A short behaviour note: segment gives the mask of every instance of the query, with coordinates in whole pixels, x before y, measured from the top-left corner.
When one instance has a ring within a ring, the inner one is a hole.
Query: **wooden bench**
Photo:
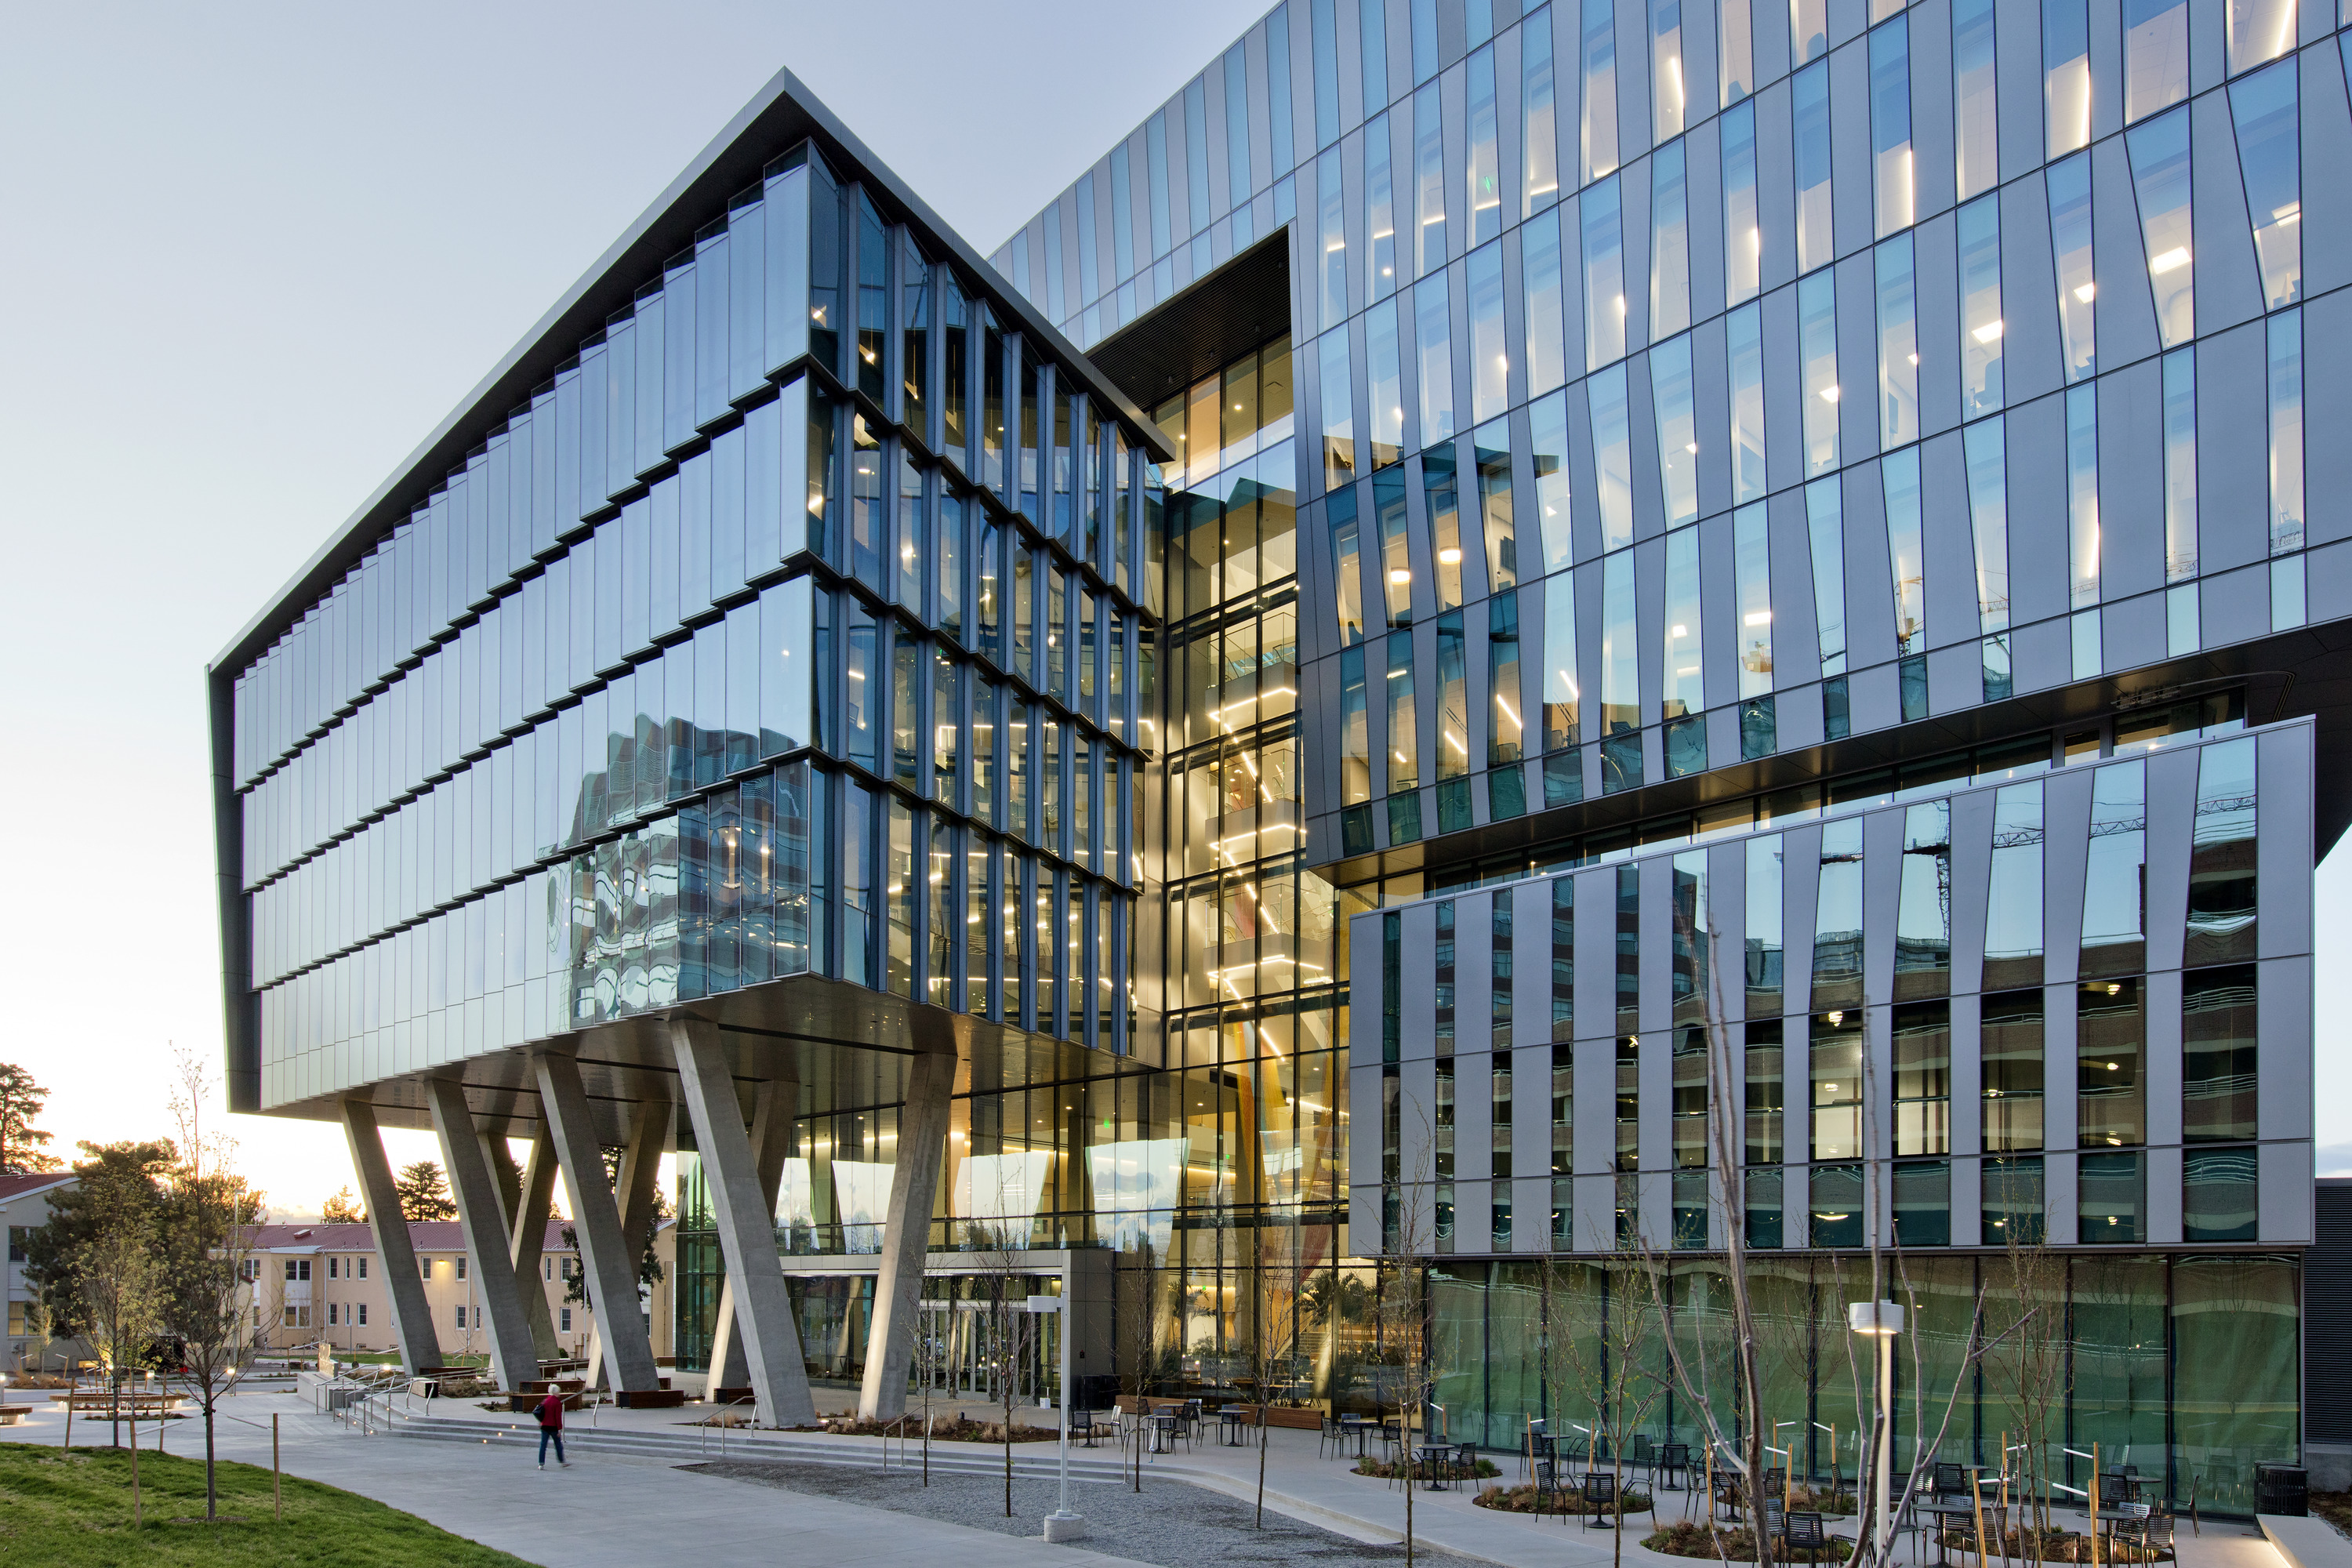
[[[1320,1432],[1324,1418],[1322,1412],[1312,1408],[1269,1406],[1264,1410],[1265,1425],[1268,1429],[1293,1429]],[[1247,1424],[1257,1425],[1260,1410],[1253,1405],[1245,1409],[1244,1419]]]
[[[119,1414],[127,1418],[134,1415],[144,1420],[166,1414],[177,1414],[185,1402],[185,1395],[174,1394],[151,1394],[69,1391],[50,1394],[51,1401],[66,1403],[72,1414],[106,1415]]]
[[[35,1407],[28,1405],[0,1405],[0,1427],[22,1424]]]
[[[620,1391],[614,1395],[616,1406],[625,1408],[681,1408],[686,1403],[685,1391],[672,1389],[666,1386],[656,1390],[645,1391]]]

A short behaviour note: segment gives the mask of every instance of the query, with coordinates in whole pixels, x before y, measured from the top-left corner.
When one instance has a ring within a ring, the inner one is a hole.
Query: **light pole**
[[[1060,1314],[1057,1352],[1059,1391],[1058,1495],[1056,1510],[1044,1521],[1044,1538],[1051,1544],[1083,1539],[1087,1532],[1085,1519],[1072,1510],[1069,1504],[1069,1478],[1070,1352],[1071,1315],[1066,1309],[1069,1300],[1070,1279],[1066,1265],[1062,1277],[1062,1295],[1032,1295],[1026,1298],[1024,1310],[1034,1314]]]
[[[1876,1341],[1876,1405],[1877,1439],[1875,1444],[1874,1498],[1875,1530],[1874,1559],[1885,1564],[1893,1533],[1890,1508],[1895,1411],[1894,1375],[1895,1340],[1905,1329],[1905,1308],[1890,1301],[1857,1301],[1849,1303],[1849,1331]]]

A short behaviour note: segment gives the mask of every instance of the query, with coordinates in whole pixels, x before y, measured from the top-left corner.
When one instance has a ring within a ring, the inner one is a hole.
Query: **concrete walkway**
[[[477,1460],[461,1446],[356,1436],[339,1421],[312,1413],[289,1394],[242,1394],[223,1405],[242,1420],[220,1423],[220,1457],[268,1466],[270,1415],[278,1415],[283,1469],[374,1499],[461,1536],[550,1568],[636,1568],[684,1560],[752,1562],[789,1568],[824,1568],[833,1564],[954,1564],[956,1568],[1027,1568],[1043,1563],[1081,1568],[1138,1568],[1130,1560],[711,1477],[678,1475],[668,1462],[582,1453],[568,1469],[539,1469],[527,1453],[501,1447],[494,1463]],[[0,1440],[59,1445],[65,1418],[44,1410],[0,1436]],[[202,1456],[202,1426],[194,1419],[171,1422],[165,1446],[173,1454]],[[108,1437],[104,1424],[76,1421],[75,1446]],[[142,1446],[153,1442],[152,1425],[142,1427]]]
[[[678,1456],[580,1455],[571,1470],[539,1473],[524,1456],[537,1442],[530,1419],[458,1400],[423,1403],[443,1429],[459,1422],[482,1427],[480,1461],[464,1441],[364,1438],[287,1395],[245,1394],[233,1402],[248,1419],[280,1412],[289,1471],[343,1486],[531,1561],[589,1568],[665,1560],[689,1535],[699,1550],[751,1542],[781,1563],[938,1562],[935,1552],[954,1552],[957,1568],[992,1568],[996,1563],[1112,1563],[1120,1560],[869,1508],[704,1477],[667,1474]],[[1630,1517],[1622,1544],[1609,1531],[1478,1508],[1471,1500],[1480,1485],[1517,1483],[1518,1462],[1508,1455],[1488,1455],[1503,1472],[1497,1480],[1413,1493],[1413,1532],[1418,1542],[1506,1568],[1601,1568],[1614,1563],[1689,1565],[1638,1545],[1654,1527],[1702,1511],[1688,1491],[1660,1490],[1655,1515]],[[1265,1468],[1268,1509],[1362,1542],[1397,1542],[1405,1524],[1404,1493],[1391,1482],[1351,1474],[1352,1458],[1321,1458],[1315,1432],[1273,1429]],[[1190,1451],[1145,1458],[1146,1489],[1187,1483],[1245,1500],[1256,1497],[1258,1450],[1221,1446],[1213,1422]],[[2176,1552],[2179,1568],[2288,1568],[2277,1549],[2251,1522],[2209,1521],[2199,1537],[2183,1523]],[[709,1443],[707,1458],[719,1458],[719,1435],[698,1425],[705,1407],[572,1414],[568,1430]],[[786,1461],[882,1465],[882,1439],[815,1434],[782,1438],[730,1435],[730,1456],[753,1459],[761,1442],[792,1444]],[[224,1455],[268,1464],[268,1435],[230,1425]],[[1095,1477],[1121,1462],[1121,1449],[1110,1443],[1071,1451]],[[58,1441],[63,1421],[45,1414],[7,1434],[23,1441]],[[1016,1446],[1024,1473],[1053,1464],[1054,1444]],[[175,1453],[201,1447],[194,1422],[173,1423],[169,1443]],[[996,1454],[992,1447],[935,1444],[934,1452]],[[1089,1486],[1077,1489],[1074,1504],[1083,1512]]]

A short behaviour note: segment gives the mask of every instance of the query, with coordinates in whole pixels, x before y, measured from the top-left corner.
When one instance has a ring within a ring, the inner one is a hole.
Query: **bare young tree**
[[[1606,1443],[1614,1494],[1612,1562],[1622,1562],[1624,1513],[1623,1458],[1626,1438],[1649,1417],[1671,1384],[1653,1368],[1666,1330],[1659,1279],[1664,1266],[1639,1239],[1621,1250],[1622,1258],[1598,1268],[1603,1289],[1575,1292],[1556,1310],[1567,1331],[1554,1343],[1578,1392],[1595,1417],[1585,1437],[1589,1466],[1600,1443]]]
[[[164,1274],[158,1263],[155,1231],[151,1215],[127,1213],[107,1217],[78,1255],[76,1271],[89,1338],[98,1354],[110,1393],[110,1414],[113,1443],[121,1444],[121,1398],[127,1377],[141,1362],[163,1322]]]
[[[182,1049],[175,1061],[178,1082],[170,1105],[178,1125],[179,1163],[169,1172],[164,1187],[160,1243],[162,1328],[181,1343],[182,1374],[197,1397],[205,1425],[207,1519],[217,1517],[215,1434],[217,1405],[255,1357],[260,1335],[257,1316],[247,1305],[245,1282],[256,1227],[263,1221],[261,1197],[235,1169],[236,1142],[224,1133],[205,1131],[203,1111],[217,1087],[200,1059]]]
[[[1002,1424],[1004,1517],[1013,1518],[1013,1415],[1036,1342],[1036,1315],[1026,1310],[1028,1275],[1016,1255],[1027,1247],[1026,1220],[1013,1214],[1016,1207],[1009,1181],[1002,1175],[994,1218],[968,1220],[968,1234],[972,1237],[982,1316],[986,1319],[992,1342],[988,1360],[996,1383]]]
[[[1134,1404],[1137,1418],[1132,1424],[1131,1475],[1133,1490],[1139,1492],[1150,1399],[1162,1374],[1169,1326],[1172,1321],[1172,1283],[1157,1265],[1157,1250],[1147,1235],[1140,1242],[1133,1263],[1114,1272],[1115,1330],[1119,1383]],[[1118,1288],[1122,1277],[1127,1284],[1123,1294]]]
[[[1425,1418],[1435,1387],[1430,1354],[1429,1272],[1436,1258],[1434,1209],[1425,1212],[1419,1198],[1435,1196],[1429,1177],[1436,1138],[1424,1109],[1418,1142],[1410,1163],[1400,1162],[1400,1173],[1410,1179],[1389,1184],[1383,1201],[1393,1205],[1393,1221],[1384,1215],[1385,1237],[1374,1308],[1380,1338],[1380,1373],[1375,1384],[1385,1382],[1398,1411],[1399,1461],[1404,1479],[1405,1517],[1403,1541],[1407,1568],[1416,1561],[1412,1458],[1415,1417]]]

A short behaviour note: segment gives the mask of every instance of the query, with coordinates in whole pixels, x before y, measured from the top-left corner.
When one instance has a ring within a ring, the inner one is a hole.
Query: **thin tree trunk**
[[[213,1398],[207,1397],[205,1405],[206,1493],[206,1516],[208,1521],[216,1518],[217,1500],[215,1469],[215,1407]]]

